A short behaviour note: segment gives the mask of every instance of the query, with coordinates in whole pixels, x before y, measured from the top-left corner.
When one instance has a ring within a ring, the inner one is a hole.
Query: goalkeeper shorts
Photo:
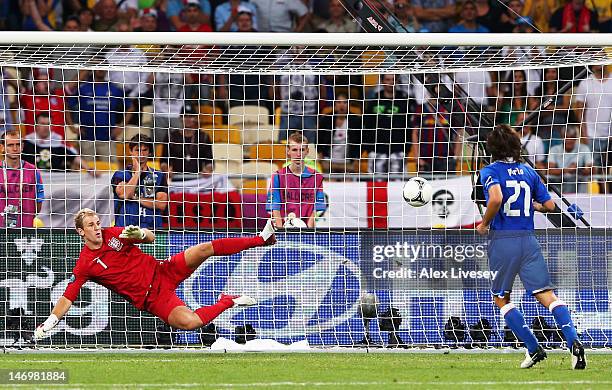
[[[491,239],[488,246],[489,269],[493,272],[498,272],[492,280],[491,293],[502,298],[506,293],[510,293],[517,275],[518,275],[526,291],[531,294],[535,294],[542,291],[550,290],[554,288],[551,282],[547,266],[539,243],[533,234],[526,234],[519,237],[503,237]]]
[[[187,306],[176,294],[176,288],[194,272],[186,264],[184,252],[180,252],[166,260],[158,262],[153,280],[152,285],[145,301],[145,310],[161,319],[168,324],[168,318],[171,312],[175,307],[182,306]]]

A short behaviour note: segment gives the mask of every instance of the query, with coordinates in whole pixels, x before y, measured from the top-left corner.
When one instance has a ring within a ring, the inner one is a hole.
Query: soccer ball
[[[405,201],[409,204],[414,207],[421,207],[425,205],[431,201],[432,197],[433,190],[431,186],[428,181],[420,177],[413,177],[405,183],[403,190],[403,196]]]

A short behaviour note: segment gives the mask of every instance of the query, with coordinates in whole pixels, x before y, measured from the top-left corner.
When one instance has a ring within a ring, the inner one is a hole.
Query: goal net
[[[612,346],[611,268],[610,251],[609,145],[612,117],[612,43],[606,35],[372,34],[121,34],[89,33],[80,37],[59,33],[0,35],[0,121],[4,135],[0,244],[0,338],[5,348],[33,347],[32,330],[46,318],[68,284],[83,243],[75,231],[72,216],[84,206],[96,210],[105,226],[137,223],[155,230],[156,242],[140,247],[160,260],[213,238],[255,234],[272,215],[282,225],[276,246],[252,249],[233,256],[210,258],[176,289],[178,296],[192,309],[214,303],[220,292],[248,294],[259,300],[255,307],[229,309],[205,328],[192,332],[176,331],[90,280],[66,316],[38,347],[77,348],[209,347],[218,348],[399,347],[518,347],[491,300],[486,243],[473,229],[482,219],[483,207],[471,198],[477,171],[489,161],[483,139],[496,124],[510,124],[521,135],[525,157],[540,172],[560,211],[535,217],[536,229],[557,293],[569,305],[583,343],[592,349]],[[548,310],[538,305],[517,278],[512,296],[540,340],[550,347],[563,347],[563,338]],[[134,199],[122,200],[117,191],[142,149],[151,145],[147,173],[141,173]],[[430,203],[414,208],[403,199],[403,184],[415,175],[426,179],[433,189]],[[25,175],[12,168],[14,161],[35,164],[39,177]],[[151,210],[152,198],[165,205]],[[15,136],[24,152],[14,150]]]

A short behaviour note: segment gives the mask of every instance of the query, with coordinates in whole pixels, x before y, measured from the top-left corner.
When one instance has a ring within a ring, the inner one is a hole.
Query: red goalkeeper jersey
[[[121,295],[138,309],[143,310],[145,299],[151,285],[158,262],[153,256],[146,254],[128,240],[119,237],[123,227],[102,228],[103,245],[100,249],[92,250],[85,245],[74,268],[70,281],[63,295],[71,301],[75,301],[83,284],[89,280],[93,281]]]

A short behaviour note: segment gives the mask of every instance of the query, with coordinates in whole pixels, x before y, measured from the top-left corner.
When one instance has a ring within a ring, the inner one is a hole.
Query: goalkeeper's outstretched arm
[[[72,301],[63,296],[61,296],[58,300],[51,313],[47,319],[35,329],[34,336],[35,340],[39,340],[48,336],[48,333],[52,330],[68,311],[72,305]]]

